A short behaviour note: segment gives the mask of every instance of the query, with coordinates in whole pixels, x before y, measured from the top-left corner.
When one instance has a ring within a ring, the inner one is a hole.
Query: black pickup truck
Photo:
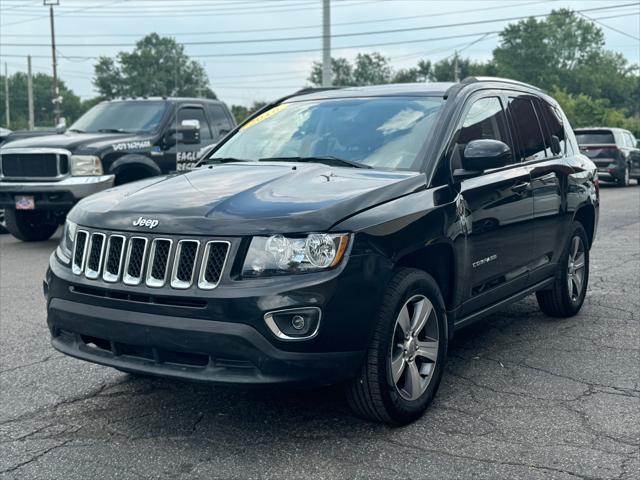
[[[0,149],[0,209],[4,209],[6,226],[11,234],[24,241],[41,241],[49,238],[64,220],[66,214],[80,199],[113,186],[162,174],[188,170],[195,164],[200,154],[234,128],[235,120],[224,103],[216,100],[193,98],[144,98],[106,101],[95,106],[74,123],[65,133],[31,137],[6,143]]]

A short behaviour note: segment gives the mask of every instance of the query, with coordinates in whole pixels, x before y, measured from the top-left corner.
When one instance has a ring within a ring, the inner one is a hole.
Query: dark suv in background
[[[616,128],[580,128],[574,130],[581,152],[588,157],[596,164],[600,180],[615,182],[618,186],[628,186],[631,179],[635,179],[640,185],[640,150],[638,142],[632,133],[627,130]]]
[[[443,374],[448,342],[457,330],[533,292],[543,313],[560,318],[575,315],[583,305],[589,276],[589,255],[598,222],[599,193],[595,165],[579,152],[573,132],[558,104],[541,90],[522,83],[492,78],[469,78],[460,83],[405,84],[299,92],[267,106],[228,135],[195,170],[182,175],[155,178],[102,192],[82,201],[69,213],[61,243],[51,258],[44,284],[53,347],[69,355],[129,372],[229,384],[345,384],[349,403],[360,416],[399,425],[418,418],[434,397]]]

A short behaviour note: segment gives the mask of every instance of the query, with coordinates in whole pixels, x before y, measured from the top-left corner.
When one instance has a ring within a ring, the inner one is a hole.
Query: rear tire
[[[13,209],[6,209],[5,216],[6,228],[13,236],[20,240],[27,242],[41,241],[48,240],[56,231],[58,227],[58,222],[50,220],[45,212],[21,211],[17,211]]]
[[[576,315],[579,311],[584,301],[588,284],[589,272],[589,257],[588,238],[585,230],[581,223],[573,222],[570,236],[559,260],[553,285],[550,289],[536,292],[537,301],[542,312],[551,317],[567,318]]]
[[[622,187],[628,187],[630,183],[630,169],[628,164],[625,168],[623,175],[618,181],[618,185]]]
[[[361,370],[358,376],[346,386],[346,397],[353,411],[363,418],[395,425],[407,424],[421,417],[435,396],[443,373],[447,349],[447,322],[445,306],[439,287],[433,278],[422,270],[402,268],[395,273],[386,290],[376,321],[375,330]]]
[[[7,229],[6,230],[5,212],[4,210],[0,210],[0,234],[5,234],[9,233]]]

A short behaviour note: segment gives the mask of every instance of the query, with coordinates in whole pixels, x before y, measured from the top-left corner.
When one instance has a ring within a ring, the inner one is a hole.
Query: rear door
[[[533,233],[533,242],[531,246],[532,260],[530,266],[529,284],[534,284],[543,280],[553,273],[553,265],[563,249],[565,233],[567,223],[564,216],[566,209],[566,197],[569,169],[565,156],[567,155],[567,142],[562,115],[555,105],[551,104],[544,99],[533,96],[521,95],[510,98],[510,107],[513,111],[511,116],[518,132],[522,132],[524,128],[523,122],[527,122],[528,134],[521,142],[528,142],[521,153],[523,164],[529,168],[533,193],[534,213],[531,226]]]
[[[461,182],[460,192],[465,210],[467,236],[465,240],[469,263],[467,267],[469,272],[468,291],[464,292],[467,300],[463,306],[463,316],[508,296],[524,288],[526,281],[529,247],[533,240],[532,233],[528,225],[533,216],[533,202],[531,194],[529,173],[516,156],[512,164],[505,167],[487,170],[481,175]],[[504,108],[504,98],[498,91],[473,97],[468,101],[456,132],[451,150],[451,163],[453,168],[460,168],[461,155],[467,143],[477,139],[493,139],[502,141],[514,150],[515,146],[510,133]]]

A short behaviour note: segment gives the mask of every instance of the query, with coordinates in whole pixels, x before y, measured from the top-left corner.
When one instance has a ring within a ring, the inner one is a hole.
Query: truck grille
[[[72,266],[73,273],[94,280],[101,276],[104,281],[112,283],[120,282],[133,286],[144,283],[147,287],[160,288],[168,285],[176,289],[187,289],[197,285],[199,289],[209,290],[217,287],[223,274],[231,246],[228,241],[218,240],[203,241],[195,239],[180,239],[177,243],[168,238],[151,238],[146,236],[117,234],[79,230],[76,235]],[[200,256],[201,246],[205,248]]]
[[[6,178],[10,179],[15,178],[51,179],[59,177],[68,173],[68,156],[64,154],[52,153],[46,153],[4,153],[0,155],[2,175]]]

